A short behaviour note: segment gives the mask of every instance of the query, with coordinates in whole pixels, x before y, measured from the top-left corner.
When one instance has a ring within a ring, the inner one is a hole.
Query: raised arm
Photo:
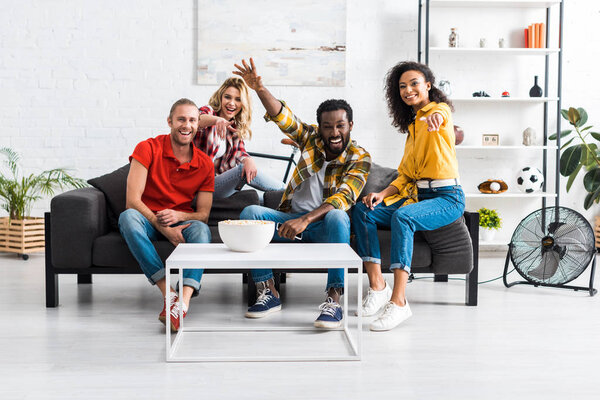
[[[247,85],[256,92],[267,112],[272,117],[278,116],[282,108],[281,102],[274,97],[266,87],[262,84],[262,79],[258,74],[253,59],[249,58],[250,64],[249,66],[244,59],[242,62],[242,66],[234,64],[238,71],[233,71],[233,73],[243,78]]]

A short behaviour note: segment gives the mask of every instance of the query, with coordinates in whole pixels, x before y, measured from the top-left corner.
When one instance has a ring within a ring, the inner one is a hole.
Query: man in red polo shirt
[[[171,328],[175,332],[179,327],[179,303],[176,291],[166,286],[165,277],[165,267],[152,242],[161,237],[166,237],[175,247],[180,243],[208,243],[211,239],[210,231],[206,223],[211,209],[214,186],[214,166],[212,160],[204,153],[195,147],[192,142],[197,130],[199,113],[198,108],[190,99],[179,99],[171,108],[167,121],[171,131],[169,135],[161,135],[146,140],[138,144],[129,159],[131,164],[127,182],[126,203],[127,210],[119,216],[119,229],[133,255],[150,282],[161,290],[164,297],[169,291],[172,305],[169,311]],[[183,314],[185,318],[191,297],[198,294],[203,270],[199,269],[183,270]],[[166,303],[158,319],[166,324]],[[196,195],[195,212],[192,208],[192,201]]]

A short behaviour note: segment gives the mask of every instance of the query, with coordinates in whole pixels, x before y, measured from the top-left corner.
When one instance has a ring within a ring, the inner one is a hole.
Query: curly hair
[[[417,71],[424,75],[425,81],[431,83],[431,88],[429,92],[429,99],[438,103],[444,102],[453,110],[452,104],[445,94],[435,86],[435,77],[432,71],[427,65],[416,62],[409,61],[405,61],[399,63],[390,69],[386,75],[385,88],[385,95],[389,111],[389,115],[392,117],[393,121],[392,125],[397,128],[403,133],[408,133],[408,128],[410,124],[414,122],[416,115],[412,107],[406,104],[400,96],[399,81],[402,74],[408,71]]]
[[[346,111],[348,122],[352,122],[353,118],[353,111],[351,107],[345,100],[341,99],[330,99],[322,102],[319,106],[316,112],[317,116],[317,123],[320,124],[321,122],[321,117],[323,112],[342,110]]]
[[[230,87],[234,87],[240,91],[241,103],[241,110],[234,118],[239,137],[243,140],[250,139],[252,135],[252,132],[250,128],[252,117],[252,109],[251,98],[248,91],[248,88],[243,79],[239,77],[230,77],[224,81],[217,91],[213,94],[209,100],[209,105],[218,113],[221,111],[222,103],[221,104],[223,93]]]

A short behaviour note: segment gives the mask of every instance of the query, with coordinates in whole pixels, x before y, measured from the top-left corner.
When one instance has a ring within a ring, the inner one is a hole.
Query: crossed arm
[[[212,192],[198,192],[196,203],[196,212],[189,213],[170,209],[161,210],[155,214],[142,202],[142,195],[145,188],[148,171],[145,166],[135,159],[132,159],[127,181],[126,202],[126,208],[132,208],[139,212],[162,234],[174,245],[185,242],[182,231],[191,224],[187,224],[175,226],[171,225],[181,222],[191,220],[197,220],[207,223],[212,203]]]

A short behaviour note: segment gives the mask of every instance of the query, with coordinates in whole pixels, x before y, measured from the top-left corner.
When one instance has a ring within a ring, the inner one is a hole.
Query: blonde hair
[[[239,137],[243,140],[250,139],[252,135],[252,132],[250,128],[252,116],[252,112],[251,97],[250,99],[248,88],[242,78],[236,77],[231,77],[226,79],[217,91],[213,94],[209,100],[209,105],[213,108],[215,112],[219,113],[222,106],[221,100],[224,92],[230,87],[234,87],[240,91],[241,105],[241,110],[234,118]]]

